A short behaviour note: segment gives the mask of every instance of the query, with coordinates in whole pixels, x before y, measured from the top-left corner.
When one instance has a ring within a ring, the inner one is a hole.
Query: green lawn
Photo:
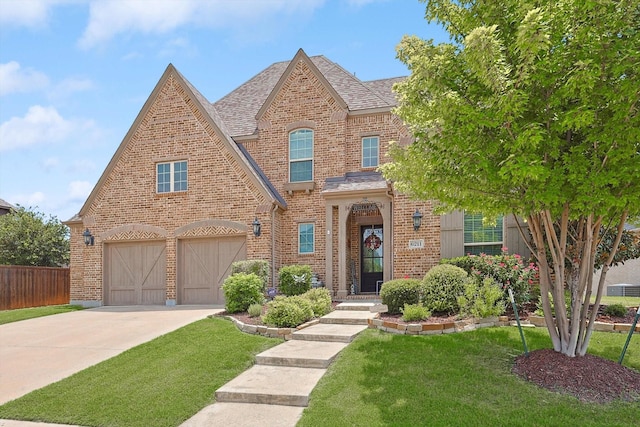
[[[63,313],[71,311],[82,310],[83,307],[76,305],[55,305],[51,306],[47,306],[30,308],[9,310],[0,310],[0,325],[13,322],[34,318],[51,315]]]
[[[411,336],[390,334],[375,330],[368,330],[343,350],[311,395],[310,404],[297,426],[571,426],[636,426],[640,415],[640,402],[603,404],[581,403],[573,397],[553,393],[526,382],[510,372],[515,357],[523,352],[517,328],[504,327],[477,330],[465,333],[430,336]],[[626,334],[600,333],[593,334],[591,353],[616,361],[626,338]],[[545,329],[525,329],[529,349],[550,348],[551,344]],[[640,371],[640,336],[635,335],[627,351],[624,364]]]
[[[0,418],[51,422],[86,426],[161,427],[177,426],[214,401],[214,391],[254,364],[255,355],[283,341],[281,340],[240,333],[232,322],[217,318],[207,318],[184,327],[127,351],[115,357],[80,372],[70,377],[0,406]]]
[[[629,297],[607,296],[602,296],[601,301],[601,305],[621,304],[627,307],[638,307],[640,304],[640,297]],[[590,302],[593,303],[595,302],[595,296],[592,295]]]

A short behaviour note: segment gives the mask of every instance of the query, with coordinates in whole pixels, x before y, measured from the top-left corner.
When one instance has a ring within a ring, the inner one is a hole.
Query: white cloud
[[[83,202],[87,199],[93,188],[93,184],[87,181],[73,181],[69,183],[68,190],[68,201],[79,202],[77,201]]]
[[[65,98],[72,94],[76,92],[80,92],[89,90],[93,88],[94,86],[93,82],[87,78],[72,77],[63,80],[55,85],[48,94],[50,98],[57,99]]]
[[[91,139],[100,137],[100,132],[95,126],[94,122],[90,120],[68,120],[62,117],[54,107],[44,107],[38,105],[30,107],[25,117],[13,117],[0,125],[0,151],[4,151],[31,146],[38,144],[48,144],[60,142],[70,138],[75,134],[85,139],[89,134]]]
[[[205,27],[246,29],[253,23],[258,22],[276,14],[310,13],[325,2],[325,0],[247,0],[241,1],[219,0],[159,0],[152,2],[111,0],[91,1],[89,22],[79,42],[80,48],[87,49],[108,41],[120,33],[164,34],[183,26],[194,25]],[[282,25],[277,20],[273,25]]]
[[[12,195],[12,204],[16,205],[17,204],[27,208],[39,206],[42,202],[46,200],[44,193],[38,191],[30,194],[22,194]]]
[[[11,93],[20,92],[26,92],[38,90],[45,87],[49,84],[49,78],[43,73],[30,68],[22,69],[19,63],[15,61],[11,61],[0,65],[0,96],[6,95]]]
[[[0,24],[7,26],[38,28],[46,25],[52,10],[54,6],[61,4],[74,3],[83,3],[85,0],[0,0],[1,4],[0,9]]]
[[[58,158],[56,157],[50,157],[45,159],[40,162],[41,167],[47,172],[50,172],[56,168],[59,164],[60,163]]]

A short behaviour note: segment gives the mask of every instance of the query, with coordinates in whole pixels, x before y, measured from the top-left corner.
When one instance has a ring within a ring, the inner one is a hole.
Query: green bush
[[[269,326],[276,327],[295,327],[313,318],[313,309],[310,301],[302,296],[293,296],[287,297],[278,295],[275,299],[267,303],[267,309],[266,314],[262,317],[262,321]]]
[[[238,273],[230,276],[225,280],[222,286],[225,298],[225,308],[227,312],[232,313],[246,311],[251,304],[261,304],[264,302],[263,285],[262,280],[255,274]]]
[[[477,318],[482,318],[501,315],[504,311],[506,306],[503,297],[503,293],[500,285],[492,277],[485,277],[481,282],[476,278],[468,278],[464,286],[464,294],[458,297],[458,302],[462,314],[467,314]]]
[[[301,295],[304,298],[310,301],[313,311],[314,317],[320,317],[325,315],[332,311],[332,302],[331,295],[328,289],[324,288],[315,288],[308,291]]]
[[[268,261],[264,260],[244,260],[242,261],[237,261],[232,264],[232,270],[231,274],[242,273],[248,274],[253,273],[257,275],[261,279],[263,283],[263,289],[265,292],[269,281],[269,265]]]
[[[247,312],[250,317],[258,317],[262,315],[263,306],[262,304],[254,303],[256,304],[251,304],[248,308]]]
[[[616,317],[623,317],[627,315],[628,309],[623,305],[618,303],[616,304],[607,305],[602,312],[606,315]]]
[[[287,296],[300,295],[311,289],[311,283],[312,271],[310,266],[306,265],[291,265],[282,267],[279,271],[279,292]]]
[[[419,288],[420,282],[418,279],[396,279],[383,283],[380,292],[380,296],[382,300],[382,303],[388,306],[388,312],[391,314],[397,314],[401,313],[401,309],[407,304],[418,304],[420,300]]]
[[[422,298],[422,302],[426,307],[434,312],[438,312],[451,313],[458,312],[459,308],[457,298],[464,293],[464,286],[468,276],[465,270],[457,266],[446,264],[440,264],[430,269],[426,274],[420,286],[420,291]]]
[[[414,321],[421,321],[426,319],[431,316],[431,312],[427,308],[420,304],[405,304],[401,310],[403,314],[402,319],[407,322]]]

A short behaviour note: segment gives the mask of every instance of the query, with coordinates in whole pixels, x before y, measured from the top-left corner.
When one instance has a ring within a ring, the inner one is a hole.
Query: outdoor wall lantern
[[[423,216],[417,208],[416,210],[412,217],[413,221],[413,225],[414,231],[418,231],[421,225],[422,218]]]
[[[88,228],[85,228],[87,229],[83,232],[83,236],[85,245],[89,246],[89,245],[93,246],[94,244],[94,236],[93,236]]]
[[[259,236],[261,235],[261,224],[257,217],[256,217],[252,223],[254,236],[258,237]]]

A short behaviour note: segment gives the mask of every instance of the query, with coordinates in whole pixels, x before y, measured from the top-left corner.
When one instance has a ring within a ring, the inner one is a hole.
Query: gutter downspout
[[[272,267],[271,265],[272,273],[272,287],[276,289],[276,276],[275,255],[275,245],[276,241],[275,236],[275,213],[278,207],[274,202],[271,212],[271,251]]]

